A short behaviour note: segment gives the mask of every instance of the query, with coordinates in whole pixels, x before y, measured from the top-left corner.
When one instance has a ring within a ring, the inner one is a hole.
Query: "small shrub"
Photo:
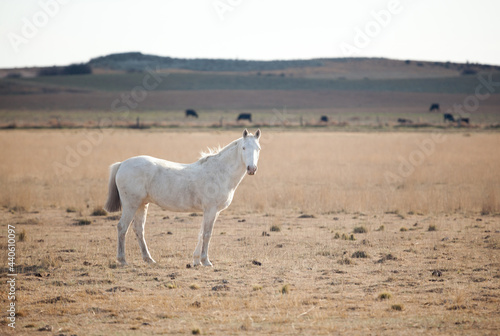
[[[362,233],[366,233],[367,231],[367,229],[363,226],[357,226],[359,227],[354,227],[353,232],[354,233],[360,234]]]
[[[282,294],[288,294],[290,292],[290,288],[289,284],[286,284],[282,286],[281,291]]]
[[[430,226],[429,224],[428,231],[437,231],[437,229],[436,225],[432,224]]]
[[[79,211],[74,207],[68,207],[66,210],[67,213],[75,213]]]
[[[378,231],[384,231],[385,230],[385,226],[383,225],[382,225],[377,229],[375,230]]]
[[[270,231],[273,232],[279,232],[281,231],[281,227],[278,225],[273,225],[270,227]]]
[[[258,291],[262,290],[263,287],[260,285],[253,285],[253,291]]]
[[[341,237],[343,241],[344,240],[348,240],[348,237],[344,232]]]
[[[400,230],[401,232],[405,232],[409,230],[405,227],[401,227]]]
[[[189,288],[193,290],[196,290],[200,288],[198,284],[194,283],[190,285]]]
[[[362,251],[357,251],[353,253],[351,257],[354,258],[368,258],[368,254],[366,252]]]
[[[389,293],[387,293],[383,292],[385,293],[381,293],[378,295],[378,299],[381,300],[387,300],[391,298],[393,296]]]
[[[329,251],[321,251],[317,252],[317,255],[322,256],[323,256],[327,257],[331,255],[331,252]]]
[[[397,311],[402,311],[403,309],[403,305],[399,304],[395,304],[391,306],[391,309]]]
[[[192,329],[192,334],[195,335],[199,335],[201,334],[201,330],[199,328],[196,328]]]
[[[107,212],[102,208],[95,208],[92,213],[91,215],[94,216],[107,216]]]
[[[334,236],[334,239],[339,239],[340,237],[340,235],[337,231]]]
[[[354,241],[356,240],[353,234],[352,233],[349,237],[349,240]]]

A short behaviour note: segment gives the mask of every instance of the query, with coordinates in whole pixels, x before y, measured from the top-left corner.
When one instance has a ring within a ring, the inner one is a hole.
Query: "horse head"
[[[261,147],[260,146],[259,141],[261,134],[260,128],[256,131],[255,135],[250,134],[246,128],[243,133],[242,144],[242,158],[246,168],[248,175],[254,175],[257,170],[257,166]]]

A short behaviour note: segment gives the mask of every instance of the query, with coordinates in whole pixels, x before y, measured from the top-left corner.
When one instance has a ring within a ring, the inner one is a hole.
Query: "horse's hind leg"
[[[118,238],[117,259],[122,265],[127,265],[125,258],[125,239],[130,225],[134,217],[134,215],[137,209],[131,207],[124,204],[123,207],[122,215],[117,227]]]
[[[151,263],[155,263],[150,254],[148,250],[144,235],[144,231],[147,214],[148,206],[150,204],[145,204],[140,206],[135,215],[134,220],[134,230],[138,240],[142,255],[144,261]]]

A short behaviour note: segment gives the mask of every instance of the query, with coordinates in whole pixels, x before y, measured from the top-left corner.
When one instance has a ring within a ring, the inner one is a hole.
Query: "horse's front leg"
[[[202,264],[205,266],[212,266],[212,264],[209,260],[208,255],[208,250],[214,224],[218,216],[218,211],[215,209],[209,209],[204,212],[203,222],[200,230],[198,242],[197,246],[194,252],[193,259],[193,265],[196,266]]]

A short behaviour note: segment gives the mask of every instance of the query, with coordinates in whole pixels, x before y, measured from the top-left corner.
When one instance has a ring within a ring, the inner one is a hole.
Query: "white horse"
[[[118,211],[123,208],[122,215],[117,227],[118,235],[118,244],[117,259],[122,265],[126,265],[125,254],[125,239],[130,223],[134,221],[134,229],[141,249],[143,260],[149,263],[155,263],[148,250],[144,235],[144,229],[149,203],[154,203],[167,210],[179,212],[190,212],[203,211],[203,221],[194,255],[193,265],[213,266],[208,257],[208,249],[214,223],[220,212],[228,207],[231,203],[236,189],[246,174],[252,175],[256,173],[260,150],[259,139],[262,131],[257,130],[254,136],[245,129],[243,133],[243,137],[234,141],[222,149],[212,150],[208,153],[202,153],[202,157],[197,162],[190,164],[181,164],[147,156],[138,156],[113,164],[110,168],[109,191],[108,198],[104,208],[110,212]]]

